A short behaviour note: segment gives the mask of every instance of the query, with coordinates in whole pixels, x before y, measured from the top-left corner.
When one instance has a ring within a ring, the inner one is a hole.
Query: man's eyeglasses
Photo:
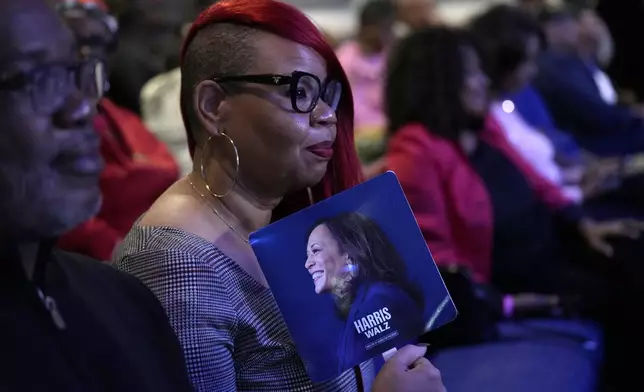
[[[328,81],[323,85],[319,78],[312,74],[300,71],[295,71],[290,75],[268,74],[249,75],[218,77],[211,79],[217,83],[236,82],[243,82],[277,86],[284,85],[289,85],[289,93],[292,105],[294,111],[301,113],[309,113],[314,109],[320,98],[326,103],[336,112],[341,97],[342,87],[340,82],[334,80]]]
[[[0,79],[0,90],[24,91],[30,94],[35,112],[42,114],[50,114],[60,107],[68,95],[76,88],[87,98],[94,99],[99,99],[105,94],[109,87],[107,80],[105,63],[101,60],[93,59],[80,62],[68,64],[57,63],[44,65],[29,72],[18,74],[7,79]]]

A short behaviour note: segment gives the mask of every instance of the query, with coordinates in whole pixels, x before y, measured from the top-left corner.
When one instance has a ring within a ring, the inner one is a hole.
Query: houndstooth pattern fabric
[[[374,376],[373,362],[369,361],[360,366],[360,371],[349,370],[336,379],[315,386],[308,377],[270,290],[258,283],[232,260],[203,238],[176,228],[135,226],[126,238],[120,251],[115,257],[117,268],[138,277],[158,298],[163,305],[182,345],[193,385],[198,392],[255,391],[259,392],[320,391],[358,391],[358,373],[362,378],[365,390],[369,392]]]

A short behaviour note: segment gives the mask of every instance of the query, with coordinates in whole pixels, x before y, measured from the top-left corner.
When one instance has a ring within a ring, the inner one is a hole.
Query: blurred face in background
[[[462,102],[464,110],[467,114],[477,118],[485,116],[488,110],[489,99],[488,94],[490,82],[487,76],[482,69],[479,56],[475,50],[471,47],[463,47],[461,50],[463,58],[463,68],[464,74],[462,96]]]
[[[579,17],[579,41],[578,45],[580,54],[586,58],[591,58],[597,60],[601,63],[605,64],[609,63],[613,55],[613,43],[611,33],[602,19],[592,10],[584,10]]]
[[[395,20],[395,15],[392,15],[390,19],[386,19],[374,24],[363,26],[361,29],[360,37],[363,44],[369,51],[377,53],[380,52],[390,45],[394,38],[394,31],[393,31]]]

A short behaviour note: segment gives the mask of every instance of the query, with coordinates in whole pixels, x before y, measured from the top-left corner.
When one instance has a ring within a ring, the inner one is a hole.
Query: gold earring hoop
[[[204,158],[205,152],[209,143],[214,136],[210,135],[203,147],[203,150],[201,154],[200,165],[202,179],[204,183],[205,187],[211,195],[217,198],[222,198],[230,194],[234,188],[237,182],[239,174],[240,160],[238,150],[233,140],[224,132],[220,135],[226,138],[232,146],[235,156],[235,174],[233,178],[233,182],[231,187],[223,194],[218,194],[213,191],[207,181],[205,168],[204,163]]]

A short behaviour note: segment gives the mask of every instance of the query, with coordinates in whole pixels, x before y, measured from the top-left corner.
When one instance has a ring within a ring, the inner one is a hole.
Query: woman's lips
[[[311,273],[313,281],[316,282],[322,277],[323,273],[322,271],[316,271],[316,272]]]
[[[333,155],[333,142],[321,142],[323,143],[318,143],[311,146],[307,147],[307,150],[316,155],[322,158],[326,159],[330,159]]]

